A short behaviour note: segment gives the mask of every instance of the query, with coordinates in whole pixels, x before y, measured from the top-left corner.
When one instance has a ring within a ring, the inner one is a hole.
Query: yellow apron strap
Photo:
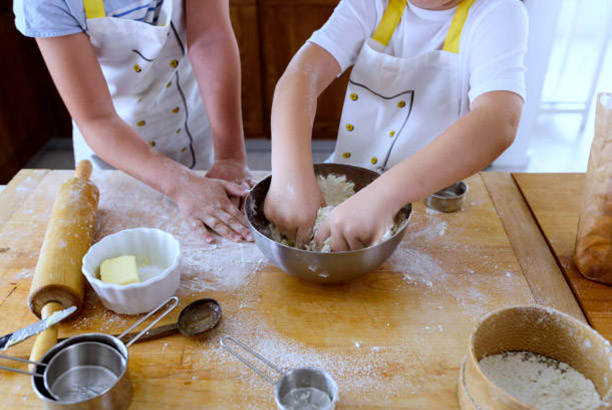
[[[457,7],[443,46],[443,50],[449,52],[458,53],[459,51],[460,39],[461,33],[471,7],[475,0],[463,0]]]
[[[83,0],[86,18],[90,19],[97,18],[101,18],[106,16],[104,7],[103,0]]]
[[[407,0],[390,0],[381,20],[372,38],[384,46],[387,46],[391,38],[393,33],[403,14],[406,6]]]

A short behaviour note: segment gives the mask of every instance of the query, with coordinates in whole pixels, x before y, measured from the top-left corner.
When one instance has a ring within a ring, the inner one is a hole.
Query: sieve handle
[[[250,354],[255,357],[282,376],[283,372],[277,367],[269,361],[262,356],[245,345],[241,342],[228,335],[224,335],[220,340],[221,346],[225,349],[231,354],[258,374],[271,384],[275,386],[279,380],[275,381],[264,373],[264,372],[252,364],[246,359],[232,348],[227,345],[226,342],[230,341],[239,346],[244,350]]]
[[[156,324],[171,311],[177,306],[179,301],[178,297],[174,296],[168,299],[151,311],[117,337],[121,339],[151,316],[158,311],[167,304],[171,303],[162,313],[141,331],[137,335],[132,338],[126,343],[126,347],[128,347],[139,339],[139,338]]]
[[[14,357],[4,355],[0,355],[0,358],[5,359],[11,361],[15,361],[32,365],[41,366],[46,368],[47,364],[39,362],[27,360],[25,359]],[[29,375],[36,377],[43,377],[43,375],[35,372],[30,372],[18,369],[0,365],[0,369],[6,370],[12,372]]]

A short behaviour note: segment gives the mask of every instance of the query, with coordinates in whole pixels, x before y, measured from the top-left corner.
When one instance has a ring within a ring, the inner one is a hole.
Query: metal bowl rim
[[[275,244],[288,250],[294,251],[306,255],[315,255],[319,256],[328,255],[344,255],[357,254],[382,245],[390,241],[398,235],[403,233],[408,225],[409,221],[412,216],[412,204],[408,203],[398,211],[398,215],[403,212],[407,214],[406,220],[403,221],[404,226],[389,238],[382,242],[371,245],[367,247],[355,250],[331,252],[311,251],[289,246],[276,241],[266,235],[253,225],[245,208],[245,217],[252,231],[253,231]],[[270,174],[258,181],[251,191],[265,181],[272,178],[272,174]],[[245,204],[251,197],[251,193],[250,191],[245,200]],[[355,168],[361,168],[356,166],[346,165]],[[318,166],[322,164],[314,164]]]
[[[404,226],[389,238],[382,242],[376,243],[367,247],[354,250],[344,251],[323,252],[319,251],[312,251],[289,246],[276,241],[266,235],[251,224],[249,218],[246,218],[249,225],[253,230],[266,239],[281,247],[307,255],[315,255],[319,256],[328,255],[333,255],[354,254],[367,251],[368,250],[382,245],[390,241],[398,235],[404,232],[412,215],[411,205],[409,204],[402,208],[402,210],[408,207],[408,216],[402,223]]]

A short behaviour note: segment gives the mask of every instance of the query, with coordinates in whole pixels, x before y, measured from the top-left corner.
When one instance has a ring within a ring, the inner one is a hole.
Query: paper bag
[[[598,95],[597,101],[594,138],[592,144],[583,195],[574,256],[574,260],[582,275],[590,279],[607,284],[612,284],[612,94],[604,93]]]

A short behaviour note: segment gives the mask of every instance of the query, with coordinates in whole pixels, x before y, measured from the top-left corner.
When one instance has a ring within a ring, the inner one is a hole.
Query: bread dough
[[[331,238],[327,238],[320,250],[317,250],[314,239],[320,226],[332,210],[338,205],[355,194],[355,186],[353,182],[347,180],[346,175],[340,175],[330,174],[326,176],[318,175],[317,182],[322,192],[326,205],[318,209],[315,224],[313,228],[313,237],[309,243],[305,245],[304,249],[309,251],[332,252],[331,242]],[[278,229],[275,224],[270,223],[270,233],[269,237],[275,241],[291,247],[296,247],[294,243],[290,243],[286,237]],[[392,227],[388,229],[380,239],[375,244],[382,242],[392,237],[397,231],[403,227],[405,221],[400,221],[395,223]]]

